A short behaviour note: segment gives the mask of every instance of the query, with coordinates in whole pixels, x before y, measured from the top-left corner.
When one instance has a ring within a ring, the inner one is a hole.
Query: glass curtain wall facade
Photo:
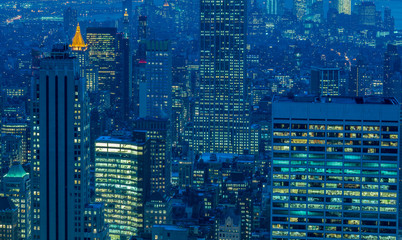
[[[397,238],[399,163],[399,106],[394,99],[377,99],[372,102],[366,99],[341,99],[335,100],[328,97],[320,102],[275,101],[273,107],[273,130],[272,175],[271,235],[273,240],[292,239],[369,239],[390,240]]]
[[[143,230],[144,220],[144,200],[147,196],[149,191],[149,142],[143,138],[143,140],[132,141],[132,139],[128,139],[109,137],[101,137],[95,142],[96,149],[95,172],[95,201],[105,203],[105,221],[109,226],[109,232],[111,239],[130,239],[131,236],[137,236]]]

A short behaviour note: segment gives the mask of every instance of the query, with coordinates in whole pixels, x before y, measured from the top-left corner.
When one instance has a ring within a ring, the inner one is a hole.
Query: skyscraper
[[[271,235],[273,240],[298,238],[309,239],[397,239],[399,184],[399,150],[400,104],[393,98],[367,97],[348,98],[342,97],[297,97],[293,99],[285,98],[275,98],[273,105],[273,137],[272,168]]]
[[[337,9],[339,14],[344,14],[351,15],[351,7],[352,5],[351,0],[338,0],[337,3]]]
[[[111,137],[101,137],[96,141],[95,182],[96,202],[105,202],[105,220],[109,225],[110,236],[114,239],[123,239],[127,240],[133,236],[137,236],[143,231],[144,225],[144,207],[145,199],[149,198],[150,183],[149,179],[150,169],[149,141],[146,137],[146,132],[136,132],[135,136]]]
[[[148,40],[146,43],[146,56],[145,77],[145,81],[139,83],[139,88],[140,96],[139,100],[140,104],[140,117],[146,117],[171,119],[172,111],[172,60],[171,49],[169,41]]]
[[[89,49],[89,62],[92,68],[98,69],[98,87],[99,91],[108,91],[110,94],[110,102],[111,108],[115,113],[113,118],[117,128],[120,124],[124,124],[124,119],[128,117],[131,97],[131,62],[129,34],[128,33],[117,33],[117,28],[108,28],[87,28],[87,38]],[[128,21],[128,16],[125,17],[126,21]],[[124,31],[128,31],[127,27]]]
[[[307,4],[306,0],[293,0],[293,10],[295,15],[299,21],[303,19],[307,12]]]
[[[387,6],[384,10],[384,25],[385,29],[389,30],[392,33],[394,30],[395,24],[395,20],[393,16],[391,14],[391,9],[388,7]]]
[[[72,44],[68,46],[71,48],[71,55],[76,57],[78,59],[80,70],[80,76],[82,77],[86,77],[86,68],[88,64],[88,46],[85,42],[81,34],[81,32],[79,24],[77,24],[76,31],[71,43]],[[88,79],[88,81],[93,81],[92,79]]]
[[[115,92],[117,77],[117,56],[118,58],[117,49],[117,38],[116,40],[117,28],[87,28],[87,40],[89,48],[89,64],[93,67],[98,68],[98,85],[100,91],[109,91],[113,97],[113,102],[115,99]]]
[[[126,10],[128,14],[128,16],[132,16],[133,12],[132,3],[133,0],[123,0],[122,3],[122,7],[124,12]]]
[[[247,88],[245,84],[245,57],[246,35],[246,6],[247,1],[243,0],[225,1],[211,0],[201,0],[201,47],[200,70],[201,79],[197,103],[195,108],[194,127],[194,147],[196,152],[207,152],[240,153],[248,147],[249,131],[249,117],[247,95]]]
[[[14,163],[6,175],[3,177],[0,196],[4,197],[8,197],[14,204],[18,209],[18,229],[21,239],[31,239],[31,210],[32,206],[31,201],[31,184],[29,176],[22,167],[19,163]]]
[[[146,131],[146,136],[150,142],[149,150],[151,159],[150,164],[151,171],[150,178],[150,189],[151,193],[161,192],[162,193],[169,193],[170,188],[171,172],[171,151],[172,147],[171,132],[171,127],[169,119],[151,118],[140,118],[136,120],[135,119],[133,129],[139,131]]]
[[[366,1],[362,2],[358,6],[359,23],[364,26],[375,26],[376,24],[376,7],[374,2]]]
[[[33,103],[33,133],[32,137],[33,147],[32,172],[33,200],[33,211],[34,239],[81,239],[84,225],[84,212],[85,206],[88,202],[89,188],[88,174],[89,166],[89,117],[87,97],[84,79],[79,77],[79,68],[78,61],[73,57],[69,57],[67,45],[56,45],[52,51],[51,55],[41,61],[40,77],[33,87],[35,95]]]
[[[340,95],[340,72],[338,68],[323,68],[313,67],[311,71],[311,84],[310,82],[311,89],[311,93],[316,95],[331,96],[336,96]]]
[[[78,22],[77,19],[77,9],[76,9],[69,7],[65,9],[63,14],[64,26],[64,32],[66,33],[67,39],[65,40],[70,40],[73,35]]]
[[[383,89],[383,95],[389,97],[396,97],[400,101],[402,101],[402,82],[400,78],[399,79],[394,77],[397,73],[401,71],[401,59],[398,52],[398,46],[391,44],[387,44],[387,50],[384,55],[384,66]]]
[[[0,236],[5,239],[10,240],[19,240],[20,238],[18,226],[18,209],[9,198],[5,197],[0,197]]]
[[[266,5],[267,10],[267,14],[272,15],[277,15],[278,13],[278,1],[281,1],[279,0],[267,0],[266,4],[267,6]]]
[[[123,33],[117,33],[118,55],[119,62],[118,66],[118,74],[115,88],[111,94],[115,94],[115,104],[118,111],[116,114],[121,114],[120,118],[124,120],[120,124],[124,124],[129,117],[130,113],[130,109],[132,101],[132,60],[130,44],[129,31],[127,24]]]

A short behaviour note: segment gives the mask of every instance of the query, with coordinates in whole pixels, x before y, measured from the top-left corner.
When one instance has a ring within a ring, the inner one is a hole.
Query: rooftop
[[[7,174],[3,176],[5,177],[3,178],[21,178],[25,176],[25,175],[29,175],[23,168],[20,164],[14,164],[9,170]]]
[[[181,231],[186,232],[189,231],[185,228],[180,227],[175,225],[154,225],[153,228],[162,228],[168,231]]]
[[[238,155],[234,154],[218,153],[217,153],[203,153],[200,158],[201,159],[205,162],[203,163],[220,163],[224,162],[231,161]]]

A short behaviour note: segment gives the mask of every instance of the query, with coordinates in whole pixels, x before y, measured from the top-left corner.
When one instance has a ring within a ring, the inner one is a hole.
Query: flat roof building
[[[397,238],[399,185],[399,148],[400,104],[393,98],[368,97],[358,98],[334,97],[309,97],[275,98],[273,104],[273,138],[272,165],[271,238],[277,240],[301,238],[306,239],[385,239],[389,240]]]

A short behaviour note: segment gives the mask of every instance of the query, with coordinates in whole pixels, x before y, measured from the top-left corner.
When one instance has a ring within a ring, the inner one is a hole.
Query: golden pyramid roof
[[[169,7],[169,2],[168,4],[167,0],[165,0],[163,6],[165,7]]]
[[[82,50],[80,49],[85,48],[88,46],[85,43],[81,34],[79,23],[77,26],[75,35],[72,40],[72,44],[69,46],[74,50]]]

